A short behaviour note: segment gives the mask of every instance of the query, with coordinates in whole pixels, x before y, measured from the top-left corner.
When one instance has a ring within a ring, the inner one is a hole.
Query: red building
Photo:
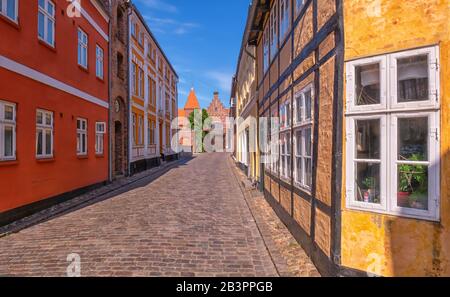
[[[0,197],[0,225],[50,204],[70,198],[84,189],[103,183],[108,180],[108,145],[107,128],[109,108],[108,100],[109,86],[108,75],[109,17],[101,2],[96,0],[82,1],[80,10],[74,8],[71,3],[65,0],[1,0],[0,13]]]

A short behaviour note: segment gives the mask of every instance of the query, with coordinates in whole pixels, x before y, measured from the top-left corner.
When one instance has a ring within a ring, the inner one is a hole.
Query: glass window
[[[12,20],[12,21],[17,22],[18,16],[17,17],[18,7],[18,0],[0,0],[0,14],[1,14],[7,17]]]
[[[38,9],[38,37],[45,42],[51,46],[54,46],[54,42],[55,20],[55,8],[54,3],[48,0],[39,0]]]
[[[433,47],[390,54],[372,58],[349,62],[347,66],[348,99],[346,119],[347,125],[346,145],[347,207],[352,208],[372,210],[394,215],[433,220],[438,220],[440,216],[439,204],[440,176],[441,167],[439,130],[440,124],[440,109],[438,97],[435,101],[430,99],[430,94],[439,94],[439,64],[438,57],[439,47]],[[377,105],[376,108],[351,109],[358,105]],[[385,103],[384,95],[389,94],[388,99]],[[352,73],[354,68],[354,78]]]
[[[53,155],[53,113],[48,111],[41,110],[37,110],[36,115],[36,156],[39,158],[51,158]]]
[[[263,40],[263,61],[264,73],[266,73],[268,71],[270,60],[269,54],[270,42],[269,34],[270,26],[268,25],[264,33]]]
[[[88,67],[88,38],[87,34],[80,29],[78,29],[78,64],[83,67],[86,68]]]
[[[429,67],[428,62],[428,55],[421,55],[397,59],[397,64],[398,102],[425,101],[429,100],[429,75],[428,71]]]
[[[7,102],[0,101],[0,161],[6,161],[15,160],[16,156],[16,121],[15,116],[16,108],[15,104]]]
[[[270,15],[270,60],[274,60],[273,59],[278,51],[278,23],[277,8],[277,4],[275,3],[272,8]]]
[[[99,78],[103,79],[104,73],[104,54],[103,49],[99,46],[97,44],[96,49],[96,76]]]
[[[294,116],[294,123],[297,125],[312,122],[312,96],[313,98],[312,86],[310,85],[301,91],[297,93],[295,97]]]
[[[96,125],[96,141],[95,146],[96,154],[98,155],[102,155],[104,152],[104,136],[106,132],[106,124],[103,122],[97,122]]]
[[[379,62],[374,64],[355,66],[356,84],[356,98],[355,102],[357,106],[363,105],[367,105],[380,104],[381,100],[380,93],[380,76],[381,74]]]
[[[290,26],[290,0],[281,0],[280,5],[280,34],[281,38],[284,38],[288,32],[288,30]]]
[[[87,155],[87,147],[88,143],[87,134],[87,120],[78,118],[80,119],[77,119],[77,154],[80,155]]]

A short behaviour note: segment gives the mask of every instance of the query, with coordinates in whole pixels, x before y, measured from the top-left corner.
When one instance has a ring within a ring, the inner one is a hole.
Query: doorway
[[[123,134],[122,130],[122,125],[120,121],[116,121],[115,124],[115,132],[114,141],[115,145],[114,149],[115,155],[115,166],[114,168],[116,177],[117,175],[119,176],[124,174],[123,169],[123,139],[122,134]]]

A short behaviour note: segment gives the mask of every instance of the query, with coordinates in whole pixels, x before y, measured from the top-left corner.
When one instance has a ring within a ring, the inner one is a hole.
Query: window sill
[[[89,73],[89,72],[88,68],[83,66],[79,64],[78,63],[78,68],[83,71],[87,73],[88,75]]]
[[[0,167],[14,166],[19,164],[19,161],[17,160],[0,160]]]
[[[55,162],[55,158],[53,157],[37,157],[36,161],[39,163],[48,163]]]
[[[3,15],[4,14],[0,14],[0,20],[3,20],[4,21],[13,27],[18,30],[20,30],[19,20],[15,21],[13,20],[8,17]]]
[[[90,157],[87,155],[77,155],[77,159],[84,160],[84,159],[88,159]]]
[[[419,221],[424,221],[437,224],[440,224],[441,220],[434,217],[420,216],[402,213],[397,213],[387,212],[387,211],[375,208],[371,208],[367,207],[367,208],[361,206],[347,205],[345,209],[343,211],[357,212],[362,213],[371,213],[376,214],[395,219],[403,218],[404,219],[409,219]]]
[[[43,46],[50,50],[51,52],[52,50],[55,54],[57,51],[55,45],[53,46],[49,44],[43,40],[38,37],[38,43]]]

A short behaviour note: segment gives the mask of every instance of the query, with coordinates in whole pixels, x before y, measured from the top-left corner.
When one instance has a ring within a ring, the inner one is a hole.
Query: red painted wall
[[[108,109],[0,67],[0,100],[16,103],[16,142],[17,160],[12,162],[0,162],[0,212],[6,211],[67,192],[108,180],[108,135],[104,134],[104,156],[95,156],[95,122],[108,122]],[[85,18],[68,18],[66,11],[68,2],[64,0],[55,0],[56,10],[55,49],[52,49],[38,41],[37,22],[38,1],[19,0],[19,25],[17,26],[0,18],[0,55],[40,72],[100,99],[108,103],[108,43]],[[41,161],[36,159],[36,112],[38,108],[54,112],[54,159]],[[88,157],[78,159],[76,149],[76,117],[88,119]],[[88,71],[80,69],[77,62],[77,30],[79,26],[89,35],[88,62]],[[82,1],[83,7],[108,36],[108,23],[89,1]],[[104,49],[104,81],[95,77],[95,47],[96,43]]]

